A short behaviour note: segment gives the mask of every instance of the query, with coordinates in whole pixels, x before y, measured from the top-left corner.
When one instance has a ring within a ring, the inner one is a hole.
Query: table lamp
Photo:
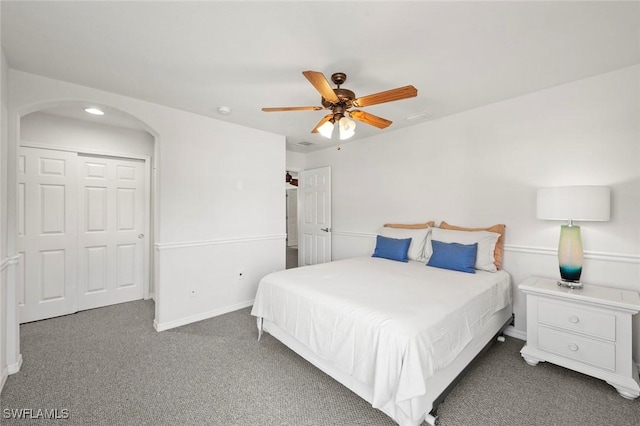
[[[558,285],[574,288],[583,288],[580,280],[583,262],[583,251],[580,231],[580,227],[573,224],[574,221],[608,221],[610,217],[610,188],[601,186],[567,186],[561,187],[540,188],[537,192],[537,218],[545,220],[567,220],[569,224],[561,226],[561,230],[558,251],[559,267],[561,279]]]

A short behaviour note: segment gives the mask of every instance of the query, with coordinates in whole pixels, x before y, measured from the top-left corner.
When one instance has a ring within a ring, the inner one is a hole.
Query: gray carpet
[[[20,373],[10,376],[0,397],[0,420],[2,424],[53,423],[45,420],[13,420],[5,418],[6,409],[68,409],[71,417],[58,423],[72,425],[187,425],[392,425],[391,420],[268,335],[257,343],[255,321],[246,309],[160,333],[152,329],[153,302],[138,301],[28,324],[21,326],[22,352],[25,360]],[[607,383],[551,365],[527,366],[518,354],[523,341],[508,338],[506,343],[495,343],[441,405],[438,413],[441,425],[637,425],[640,418],[640,402],[623,400]]]

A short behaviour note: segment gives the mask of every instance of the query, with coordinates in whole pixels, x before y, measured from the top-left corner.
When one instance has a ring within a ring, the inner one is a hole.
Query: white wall
[[[145,131],[100,124],[63,117],[41,112],[36,112],[27,115],[21,119],[20,135],[22,144],[35,142],[40,145],[46,145],[52,148],[59,148],[70,147],[90,152],[94,151],[153,157],[154,149],[154,139],[152,135]]]
[[[286,166],[287,170],[292,171],[296,171],[296,172],[300,171],[305,170],[305,154],[297,152],[287,151],[286,154]]]
[[[7,256],[7,232],[6,228],[7,208],[6,198],[7,166],[7,84],[8,66],[4,53],[0,47],[0,393],[8,375],[7,354],[8,324],[8,310],[6,305],[7,299],[7,279],[10,260]],[[0,4],[0,22],[1,20],[1,2]]]
[[[333,172],[333,259],[371,254],[376,230],[385,222],[445,221],[462,226],[487,226],[498,223],[507,224],[504,268],[512,274],[514,287],[530,275],[558,277],[556,252],[561,222],[536,220],[535,207],[536,189],[540,187],[587,184],[611,186],[612,192],[612,219],[606,223],[581,223],[586,258],[582,277],[584,282],[640,291],[640,110],[640,66],[634,66],[399,130],[343,145],[341,150],[330,149],[306,154],[306,169],[330,165]],[[526,316],[523,294],[515,290],[516,334],[524,336]],[[634,319],[634,352],[636,361],[640,361],[640,315]]]
[[[14,158],[17,143],[20,139],[20,117],[37,110],[53,106],[60,102],[78,101],[115,108],[142,121],[156,138],[157,184],[155,248],[156,280],[156,305],[155,326],[161,330],[250,305],[253,299],[259,278],[269,272],[285,268],[285,247],[283,174],[285,169],[285,137],[94,89],[45,78],[9,69],[9,158]],[[7,203],[15,206],[15,168],[10,165]],[[10,213],[8,235],[15,232],[15,217]],[[15,251],[15,241],[9,240],[9,251]],[[196,297],[189,297],[192,291],[196,291]],[[238,278],[239,272],[243,272],[243,279]]]

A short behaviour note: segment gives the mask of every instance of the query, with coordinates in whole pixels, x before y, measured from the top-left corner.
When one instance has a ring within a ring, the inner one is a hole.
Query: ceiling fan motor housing
[[[355,98],[355,93],[351,90],[340,88],[335,88],[334,91],[339,100],[338,104],[326,100],[323,96],[321,100],[322,105],[326,108],[330,108],[334,105],[342,105],[347,108],[351,107],[352,102]]]

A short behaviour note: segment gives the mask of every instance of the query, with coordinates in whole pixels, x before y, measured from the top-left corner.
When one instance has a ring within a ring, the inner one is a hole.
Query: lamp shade
[[[558,187],[542,188],[537,191],[537,218],[547,220],[597,221],[608,221],[610,218],[610,188],[602,186],[567,186],[563,187]]]
[[[318,129],[318,131],[322,136],[326,138],[331,139],[334,128],[334,124],[330,121],[327,121],[321,125]]]
[[[339,126],[340,138],[341,140],[345,140],[351,138],[355,134],[355,130],[356,124],[354,121],[349,119],[345,116],[345,117],[341,118],[339,122]]]

